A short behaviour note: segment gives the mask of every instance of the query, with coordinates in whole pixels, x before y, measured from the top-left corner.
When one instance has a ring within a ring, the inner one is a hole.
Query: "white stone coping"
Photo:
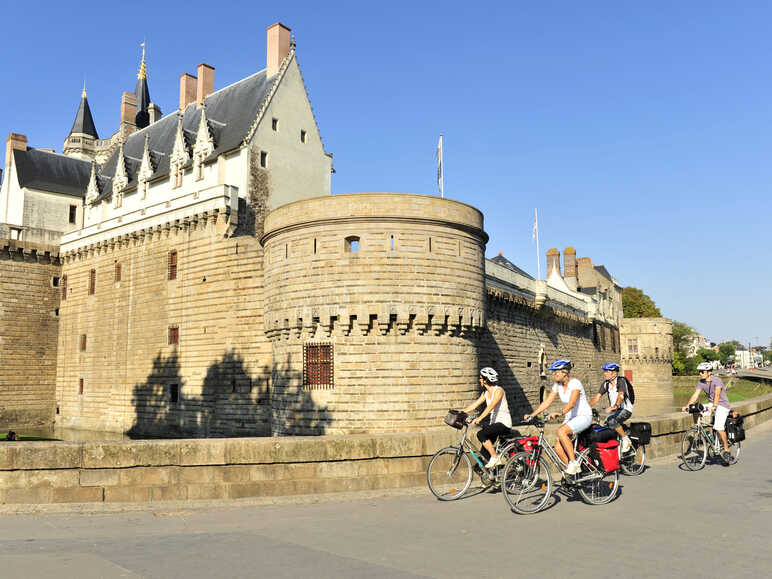
[[[102,242],[141,230],[179,221],[206,212],[222,211],[228,213],[232,219],[236,218],[238,211],[238,187],[222,184],[185,194],[179,197],[158,202],[64,235],[61,241],[61,252],[65,253],[77,250],[95,243]]]

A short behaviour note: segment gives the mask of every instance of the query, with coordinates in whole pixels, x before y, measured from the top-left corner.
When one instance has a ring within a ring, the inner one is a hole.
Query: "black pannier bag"
[[[445,423],[452,427],[461,430],[464,426],[467,415],[465,412],[451,409],[448,413],[444,420]]]
[[[592,424],[591,426],[580,434],[581,439],[585,444],[587,446],[592,443],[602,443],[607,442],[616,438],[617,434],[613,429],[597,424]]]
[[[736,418],[731,416],[726,419],[726,431],[728,440],[733,443],[737,442],[741,442],[745,440],[745,433],[742,416],[738,414]]]
[[[651,423],[645,422],[630,422],[630,431],[629,436],[638,440],[640,444],[647,445],[650,443],[652,426]]]

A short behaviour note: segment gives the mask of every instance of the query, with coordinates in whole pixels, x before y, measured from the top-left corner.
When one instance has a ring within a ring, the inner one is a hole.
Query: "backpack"
[[[628,391],[628,397],[632,405],[635,403],[635,394],[633,386],[631,382],[626,378],[623,377],[627,385]]]

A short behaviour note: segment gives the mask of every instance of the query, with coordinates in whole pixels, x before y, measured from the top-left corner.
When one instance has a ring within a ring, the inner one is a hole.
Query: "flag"
[[[442,133],[439,137],[437,148],[436,155],[438,161],[437,170],[437,181],[438,189],[442,197],[444,197],[443,160],[443,137]]]

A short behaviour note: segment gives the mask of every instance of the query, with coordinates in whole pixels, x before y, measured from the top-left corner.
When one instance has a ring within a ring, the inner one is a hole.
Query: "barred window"
[[[115,277],[114,281],[116,282],[120,282],[121,280],[121,263],[117,262],[115,262],[115,268],[114,272]]]
[[[66,301],[67,297],[67,275],[63,275],[61,278],[61,299]]]
[[[88,295],[93,295],[95,294],[96,278],[96,272],[95,268],[90,270],[89,281]]]
[[[333,348],[332,344],[326,343],[324,344],[305,344],[303,352],[303,364],[304,368],[303,377],[303,385],[305,390],[332,389],[334,386],[334,377]]]
[[[167,276],[168,280],[177,280],[177,250],[173,250],[168,252]]]
[[[179,344],[179,330],[178,326],[168,326],[168,345],[175,345]]]

